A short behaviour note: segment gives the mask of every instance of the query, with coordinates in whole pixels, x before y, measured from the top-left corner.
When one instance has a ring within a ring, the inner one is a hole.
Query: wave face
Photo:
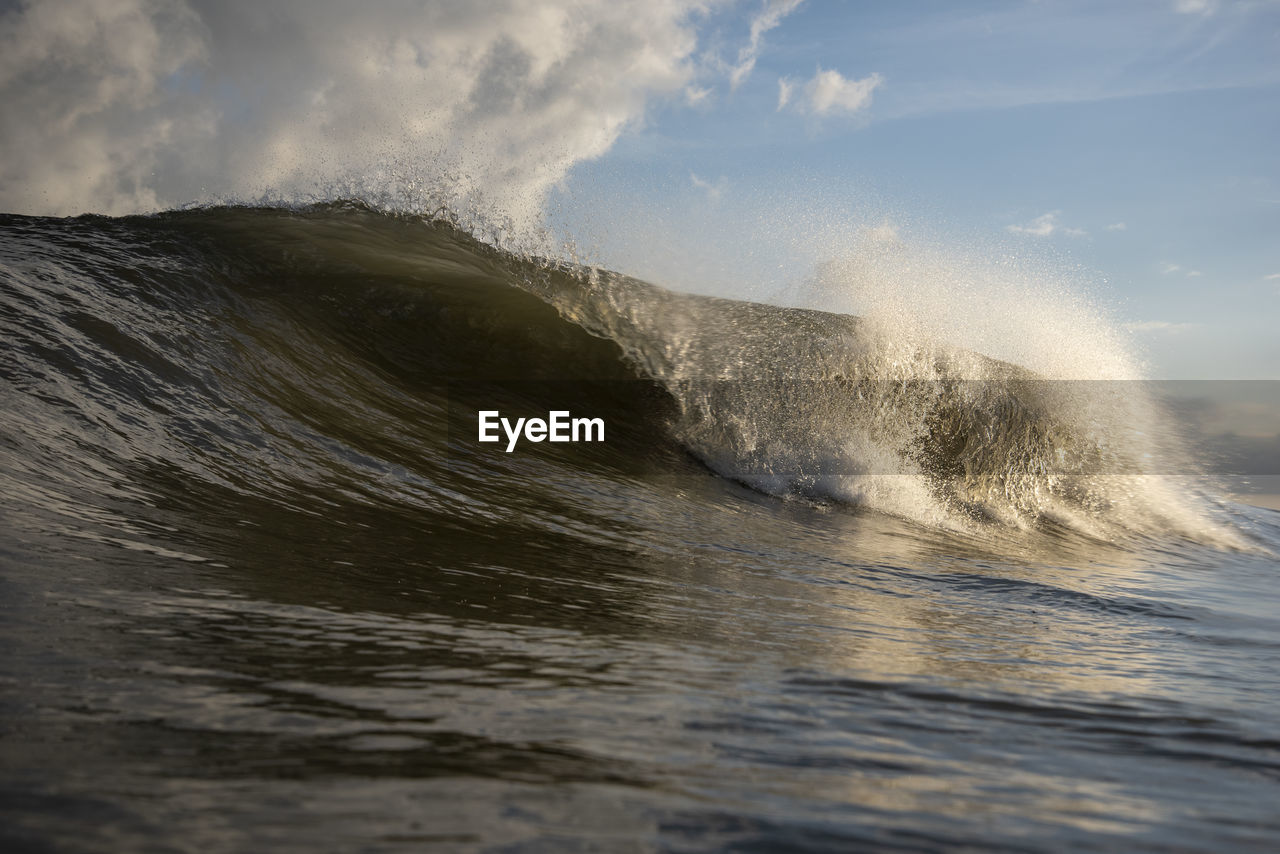
[[[643,838],[673,848],[1021,845],[1034,836],[1062,845],[1214,846],[1280,834],[1252,787],[1277,775],[1274,710],[1277,625],[1252,598],[1268,588],[1278,530],[1273,516],[1216,500],[1182,484],[1192,468],[1137,385],[1060,379],[846,315],[677,294],[621,275],[502,251],[447,223],[337,203],[304,208],[210,208],[123,219],[0,217],[4,548],[6,683],[25,687],[4,719],[30,735],[0,779],[1,836],[35,846],[103,826],[126,845],[177,833],[195,847],[324,847],[338,830],[401,848],[429,841],[463,849]],[[479,409],[529,416],[560,408],[605,419],[605,443],[503,447],[474,441]]]
[[[7,220],[14,298],[5,329],[19,363],[13,384],[44,405],[20,416],[20,430],[49,451],[49,473],[87,453],[111,467],[125,461],[161,461],[186,476],[254,493],[280,494],[327,479],[366,493],[392,464],[437,478],[456,463],[492,464],[487,446],[441,439],[468,429],[450,422],[450,400],[486,409],[485,395],[522,396],[545,411],[562,405],[557,393],[609,413],[619,441],[607,443],[604,461],[623,471],[654,455],[673,460],[685,451],[714,471],[773,495],[832,500],[954,530],[1063,527],[1110,539],[1124,531],[1202,538],[1229,537],[1209,516],[1207,502],[1170,485],[1160,475],[1193,474],[1162,427],[1162,414],[1132,383],[1047,380],[1016,366],[919,338],[904,338],[853,317],[672,293],[625,276],[508,254],[444,223],[382,214],[353,203],[299,209],[220,208],[127,219]],[[75,421],[51,439],[47,424],[65,423],[71,411]],[[555,465],[574,467],[572,454],[556,456]]]

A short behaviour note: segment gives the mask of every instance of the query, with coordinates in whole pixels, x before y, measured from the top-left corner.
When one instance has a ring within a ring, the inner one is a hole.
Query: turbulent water
[[[1274,850],[1280,843],[1280,631],[1274,577],[1280,515],[1217,499],[1137,384],[1065,380],[848,316],[677,294],[615,274],[502,251],[447,223],[333,203],[310,208],[213,208],[125,219],[0,217],[0,509],[0,669],[0,839],[8,850],[622,850],[947,849]],[[529,417],[563,409],[605,421],[604,443],[479,443],[477,412]]]

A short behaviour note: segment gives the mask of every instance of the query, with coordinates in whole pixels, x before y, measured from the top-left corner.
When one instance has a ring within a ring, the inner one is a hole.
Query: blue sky
[[[761,297],[803,274],[804,259],[779,247],[795,244],[795,231],[833,220],[890,224],[907,238],[954,244],[959,252],[1009,253],[1038,260],[1085,290],[1130,332],[1158,378],[1280,378],[1280,143],[1280,4],[1273,2],[1126,2],[850,3],[807,0],[759,36],[754,65],[734,89],[729,78],[765,5],[749,3],[724,10],[703,24],[699,75],[685,95],[658,103],[601,158],[575,168],[567,188],[582,210],[597,210],[608,226],[590,238],[603,257],[661,280],[672,270],[634,244],[679,239],[695,273],[672,285]],[[836,71],[844,81],[876,80],[868,98],[824,110],[805,100],[805,86],[821,71]],[[776,229],[759,224],[777,211]],[[792,91],[780,110],[782,88]]]

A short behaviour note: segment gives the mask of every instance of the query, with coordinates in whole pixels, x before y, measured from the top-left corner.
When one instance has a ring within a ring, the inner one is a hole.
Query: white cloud
[[[714,183],[701,178],[696,174],[691,172],[690,177],[692,185],[696,188],[705,191],[708,198],[714,200],[719,199],[728,185],[728,181],[723,176],[715,181]]]
[[[1051,212],[1042,215],[1033,220],[1030,224],[1022,226],[1016,225],[1009,225],[1005,228],[1010,232],[1038,236],[1049,236],[1059,229],[1056,213]]]
[[[737,61],[729,70],[730,89],[735,91],[752,72],[763,44],[763,38],[765,34],[779,25],[784,17],[794,11],[803,0],[766,0],[759,13],[751,20],[749,42],[739,50]]]
[[[1204,276],[1203,272],[1197,269],[1186,269],[1181,265],[1170,262],[1164,262],[1160,268],[1160,272],[1164,275],[1172,275],[1180,273],[1189,278],[1196,278]]]
[[[1106,230],[1116,232],[1127,230],[1127,224],[1124,222],[1117,222],[1106,226]]]
[[[1131,332],[1138,333],[1171,334],[1179,334],[1198,327],[1198,324],[1190,323],[1174,323],[1163,321],[1144,321],[1125,324],[1125,329]]]
[[[806,85],[804,90],[812,112],[822,115],[832,112],[855,112],[864,108],[870,104],[873,92],[882,82],[881,74],[875,73],[858,80],[845,79],[837,70],[820,70]]]
[[[794,89],[794,82],[787,78],[782,78],[778,80],[779,86],[779,92],[777,110],[780,111],[787,106],[791,99]]]
[[[175,103],[165,81],[182,69],[207,59],[207,48],[198,16],[184,3],[161,0],[125,0],[109,4],[88,0],[53,0],[12,9],[0,17],[0,147],[5,153],[0,162],[0,206],[7,211],[41,213],[116,212],[157,207],[159,201],[148,177],[168,149],[188,145],[204,136],[215,114],[211,107]]]
[[[1006,230],[1012,233],[1041,237],[1045,237],[1060,233],[1065,235],[1075,237],[1084,236],[1088,233],[1082,229],[1062,226],[1058,218],[1061,211],[1051,211],[1037,217],[1025,225],[1019,225],[1013,224],[1006,226]]]
[[[1212,15],[1216,10],[1218,5],[1217,0],[1174,0],[1173,6],[1175,11],[1180,14]]]
[[[711,88],[705,87],[687,86],[684,91],[685,101],[689,106],[695,106],[706,101],[712,92]]]
[[[1271,281],[1280,280],[1280,273],[1272,273],[1274,274],[1269,274],[1263,277],[1264,280]]]
[[[785,78],[779,81],[779,110],[792,103],[796,109],[816,115],[826,115],[840,112],[852,114],[870,106],[873,91],[883,82],[883,78],[878,72],[861,79],[848,79],[835,70],[823,70],[819,68],[815,75],[800,88],[803,98],[797,101],[793,97],[798,84],[794,81]]]
[[[517,0],[496,4],[390,2],[358,5],[338,0],[129,0],[42,0],[0,14],[0,209],[31,213],[128,212],[222,197],[252,199],[265,192],[295,198],[349,183],[393,196],[421,194],[423,184],[447,199],[528,225],[538,218],[545,195],[576,163],[602,155],[656,96],[679,97],[692,82],[696,13],[704,0]]]

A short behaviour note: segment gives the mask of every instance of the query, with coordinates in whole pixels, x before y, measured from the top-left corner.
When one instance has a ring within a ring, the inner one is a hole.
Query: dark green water
[[[124,220],[0,217],[0,567],[0,839],[8,851],[747,850],[1274,850],[1280,843],[1280,635],[1275,576],[1280,514],[1178,492],[1047,473],[1040,452],[1104,453],[1018,371],[993,363],[976,398],[930,374],[906,396],[853,319],[690,297],[503,255],[443,226],[333,205],[304,211],[221,209]],[[471,441],[469,413],[489,406],[531,413],[565,406],[605,417],[608,441],[599,445],[525,444],[512,453]],[[887,451],[878,464],[841,454],[855,431]],[[928,370],[944,372],[964,357],[929,355]],[[848,414],[851,389],[867,409]]]

